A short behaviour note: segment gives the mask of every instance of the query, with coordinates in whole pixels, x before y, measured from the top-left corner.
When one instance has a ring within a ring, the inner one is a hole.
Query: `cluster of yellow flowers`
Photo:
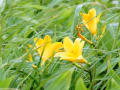
[[[71,41],[69,37],[65,37],[62,45],[62,42],[58,42],[52,43],[51,41],[51,37],[48,35],[47,34],[44,38],[44,39],[39,38],[35,38],[34,40],[36,47],[37,51],[41,57],[42,62],[41,65],[44,65],[45,61],[54,56],[55,57],[61,57],[61,60],[65,60],[69,61],[83,63],[87,61],[83,58],[82,54],[82,50],[84,45],[84,41],[82,41],[78,38],[76,39],[74,43]]]
[[[61,60],[64,60],[74,62],[83,63],[87,63],[87,61],[83,56],[82,54],[85,41],[80,40],[82,39],[86,40],[83,38],[76,38],[76,40],[75,40],[73,44],[73,42],[69,37],[65,37],[62,44],[62,42],[54,42],[54,44],[51,40],[51,37],[48,35],[47,35],[43,38],[45,39],[39,38],[34,38],[35,45],[35,49],[36,49],[41,58],[41,65],[44,65],[46,61],[47,60],[52,57],[60,57]],[[99,14],[96,18],[96,10],[93,8],[89,10],[88,14],[83,13],[79,15],[81,15],[82,16],[83,24],[88,30],[92,35],[96,35],[97,33],[97,24],[99,21],[101,14]],[[32,56],[30,53],[28,56],[29,61],[32,61]],[[103,30],[102,35],[105,31],[105,27],[104,26],[104,32]],[[34,65],[31,66],[35,67]]]

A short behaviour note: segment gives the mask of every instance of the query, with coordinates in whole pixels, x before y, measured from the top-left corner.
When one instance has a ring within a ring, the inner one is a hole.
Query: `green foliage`
[[[59,90],[63,89],[64,90],[69,90],[71,80],[72,72],[74,70],[71,70],[64,72],[59,76],[56,77],[58,78],[54,77],[51,81],[50,79],[48,83],[50,83],[46,86],[48,87],[45,87],[45,90],[57,90],[55,89]]]
[[[79,78],[77,81],[75,90],[87,90],[87,89],[82,79],[83,78]]]
[[[120,49],[120,0],[0,0],[0,88],[13,88],[23,90],[120,90]],[[79,13],[86,12],[86,13],[92,8],[96,8],[97,16],[100,12],[102,15],[98,24],[98,32],[101,33],[102,28],[105,23],[106,27],[106,30],[102,38],[97,40],[88,32],[87,28],[83,27],[84,31],[82,34],[83,35],[90,40],[95,44],[95,48],[86,42],[83,52],[83,55],[88,62],[90,62],[90,65],[84,64],[82,65],[78,64],[78,66],[66,61],[62,61],[57,58],[51,57],[45,64],[45,65],[36,69],[32,67],[32,63],[36,65],[40,62],[40,56],[33,49],[35,45],[34,40],[33,42],[34,37],[44,37],[45,35],[49,35],[52,37],[52,41],[62,41],[65,36],[69,36],[73,41],[77,37],[75,28],[77,24],[82,24],[82,19]],[[29,53],[31,53],[33,58],[33,62],[26,62]],[[32,49],[28,48],[28,44],[32,44]],[[27,48],[29,52],[25,52]]]
[[[0,80],[0,88],[8,88],[12,80],[12,78],[7,78],[4,80]]]

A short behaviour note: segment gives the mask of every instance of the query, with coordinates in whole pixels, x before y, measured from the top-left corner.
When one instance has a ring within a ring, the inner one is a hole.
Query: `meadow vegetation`
[[[0,90],[120,90],[120,0],[0,0]]]

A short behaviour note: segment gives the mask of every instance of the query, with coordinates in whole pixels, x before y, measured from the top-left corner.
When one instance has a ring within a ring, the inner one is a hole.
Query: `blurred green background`
[[[53,41],[61,41],[65,36],[69,36],[73,40],[77,37],[75,31],[76,25],[82,23],[82,20],[80,16],[80,12],[85,12],[87,13],[89,9],[94,8],[96,9],[97,15],[102,12],[102,15],[98,27],[99,33],[104,23],[107,27],[103,38],[97,41],[91,36],[89,32],[85,29],[84,35],[95,43],[98,49],[95,49],[88,44],[85,45],[83,54],[86,59],[91,62],[91,66],[89,67],[93,72],[93,79],[94,83],[92,83],[92,90],[120,90],[120,1],[118,0],[0,0],[0,86],[1,90],[5,90],[1,88],[13,88],[23,90],[87,90],[91,84],[89,75],[85,71],[75,67],[75,66],[68,62],[60,61],[56,58],[46,71],[46,67],[44,67],[44,71],[42,73],[42,68],[39,68],[40,73],[41,74],[35,77],[34,76],[37,71],[32,68],[31,65],[32,63],[26,63],[26,58],[28,54],[25,50],[26,50],[28,44],[32,44],[34,47],[33,37],[44,37],[44,35],[51,35]],[[33,63],[36,63],[39,61],[39,58],[34,51],[30,50],[30,53],[33,53]],[[86,65],[83,67],[88,68]],[[33,84],[33,81],[37,83]]]

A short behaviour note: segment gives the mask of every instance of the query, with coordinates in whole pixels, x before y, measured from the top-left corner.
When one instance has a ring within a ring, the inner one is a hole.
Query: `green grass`
[[[0,1],[4,1],[0,5],[0,90],[4,90],[8,88],[23,90],[120,90],[120,1],[116,0],[117,4],[114,4],[115,0],[0,0]],[[83,52],[83,56],[92,64],[88,65],[85,64],[80,68],[70,62],[64,61],[59,60],[59,58],[53,58],[51,63],[49,59],[44,66],[37,69],[32,69],[32,64],[37,64],[40,60],[40,56],[33,50],[29,49],[29,53],[32,53],[33,59],[33,63],[27,63],[26,61],[28,53],[26,51],[28,43],[34,45],[34,40],[33,42],[34,37],[43,37],[46,35],[50,35],[53,42],[58,41],[62,41],[65,36],[69,36],[74,41],[77,36],[75,30],[76,25],[82,23],[82,20],[80,14],[82,11],[87,13],[90,8],[95,8],[97,12],[97,16],[100,12],[102,14],[98,28],[99,33],[100,33],[103,25],[106,24],[106,30],[103,37],[96,41],[94,37],[84,28],[85,32],[82,34],[90,40],[94,42],[96,48],[95,48],[87,43],[85,44]]]

